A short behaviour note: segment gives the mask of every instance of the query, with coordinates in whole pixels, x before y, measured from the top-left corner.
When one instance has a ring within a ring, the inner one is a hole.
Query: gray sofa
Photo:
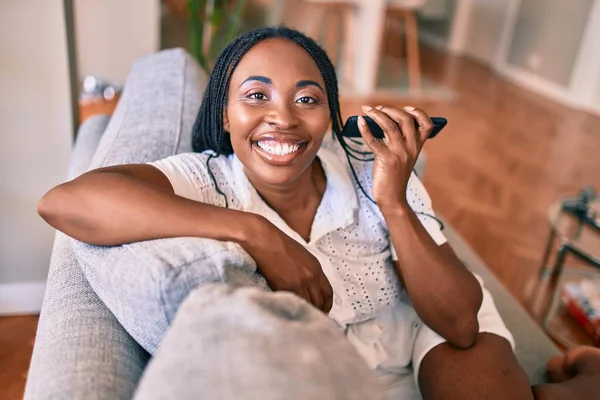
[[[130,336],[94,292],[82,272],[80,262],[75,255],[71,239],[57,232],[51,262],[46,291],[25,392],[25,399],[130,399],[150,357]],[[90,168],[129,162],[145,162],[177,153],[191,150],[191,128],[208,78],[184,50],[175,49],[157,53],[140,59],[132,68],[119,104],[112,117],[100,116],[86,121],[79,130],[69,170],[69,179]],[[445,233],[458,256],[468,267],[483,278],[516,341],[516,355],[532,383],[542,382],[545,363],[550,357],[558,353],[557,349],[521,307],[491,273],[482,261],[447,223]],[[143,136],[144,147],[139,145]]]

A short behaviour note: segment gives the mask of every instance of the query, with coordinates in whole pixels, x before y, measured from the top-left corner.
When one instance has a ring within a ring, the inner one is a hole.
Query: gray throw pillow
[[[264,278],[257,273],[255,261],[236,243],[197,238],[183,237],[140,242],[120,246],[110,247],[93,246],[74,241],[73,247],[84,274],[95,292],[131,336],[145,349],[151,354],[155,352],[171,323],[181,303],[197,287],[214,283],[225,283],[233,287],[242,287],[247,286],[270,290]]]

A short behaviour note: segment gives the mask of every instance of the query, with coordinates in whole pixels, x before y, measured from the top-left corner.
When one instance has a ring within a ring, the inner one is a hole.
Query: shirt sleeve
[[[407,200],[412,209],[416,214],[421,223],[437,245],[442,245],[448,241],[442,232],[440,225],[435,218],[435,214],[432,207],[431,200],[423,184],[414,172],[410,176],[407,188]],[[390,247],[392,258],[395,262],[398,260],[397,254],[392,244],[390,242]]]
[[[196,201],[214,205],[221,205],[223,201],[217,193],[214,183],[210,176],[208,164],[208,155],[203,153],[183,153],[156,161],[148,163],[161,171],[167,178],[171,184],[176,195]],[[217,158],[213,158],[211,164],[217,162]]]

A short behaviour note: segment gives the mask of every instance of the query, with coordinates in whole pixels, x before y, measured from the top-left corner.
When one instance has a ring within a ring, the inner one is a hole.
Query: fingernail
[[[362,111],[365,112],[370,112],[373,108],[369,106],[365,106],[367,105],[363,106],[362,107]]]
[[[405,106],[404,108],[405,110],[411,112],[409,111],[414,111],[415,109],[415,107],[409,106]]]
[[[383,106],[381,105],[374,107],[378,110],[382,110],[383,108]]]
[[[362,116],[358,116],[358,124],[364,127],[365,125],[366,127],[366,122],[364,118]]]

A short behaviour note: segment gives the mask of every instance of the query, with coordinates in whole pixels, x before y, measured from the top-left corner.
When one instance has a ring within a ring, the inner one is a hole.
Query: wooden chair
[[[354,72],[355,54],[354,36],[356,28],[355,10],[356,0],[302,0],[303,10],[301,20],[306,21],[302,26],[298,23],[294,24],[312,38],[322,43],[323,47],[336,67],[342,66],[340,81],[340,86],[351,86]]]
[[[320,41],[335,65],[339,66],[340,60],[342,65],[342,73],[339,81],[342,86],[352,86],[356,57],[355,53],[356,45],[355,35],[357,34],[356,10],[357,0],[292,0],[296,5],[295,9],[302,9],[291,22],[291,25],[303,31],[314,39]],[[387,9],[387,22],[397,22],[401,24],[404,32],[404,38],[400,37],[400,43],[406,41],[407,65],[410,92],[417,92],[421,91],[421,75],[418,31],[416,15],[416,10],[423,6],[427,0],[388,0]],[[342,56],[338,55],[341,46]]]
[[[388,18],[395,20],[403,25],[405,33],[407,60],[407,67],[409,82],[409,87],[411,92],[417,92],[421,90],[421,74],[418,33],[418,28],[416,14],[416,10],[423,6],[427,0],[388,0]],[[400,44],[402,45],[403,38],[400,38]],[[400,54],[402,54],[402,48],[400,48]]]

